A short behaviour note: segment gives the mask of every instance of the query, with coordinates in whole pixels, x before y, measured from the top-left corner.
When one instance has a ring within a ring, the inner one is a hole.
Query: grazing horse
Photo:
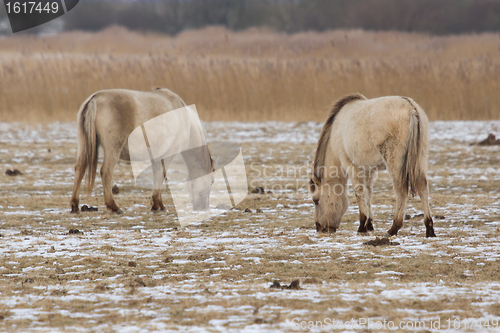
[[[373,214],[371,208],[372,182],[377,169],[387,169],[392,180],[396,196],[393,225],[388,231],[388,235],[396,235],[403,223],[409,188],[413,196],[418,193],[423,204],[426,230],[426,237],[435,237],[431,213],[428,202],[427,163],[427,153],[428,119],[422,108],[410,98],[393,96],[369,99],[360,94],[353,94],[344,97],[335,103],[321,133],[315,154],[309,187],[315,207],[315,222],[317,231],[328,232],[335,232],[349,205],[346,192],[347,181],[350,176],[359,208],[360,222],[358,232],[373,231]]]
[[[105,90],[99,91],[91,95],[81,106],[77,115],[78,139],[78,147],[77,160],[75,168],[75,180],[71,203],[72,213],[77,213],[79,209],[79,187],[87,170],[87,192],[91,194],[95,179],[98,159],[98,148],[102,145],[104,152],[104,160],[100,171],[104,189],[105,206],[114,212],[121,213],[122,211],[116,204],[113,198],[111,182],[113,169],[119,159],[130,161],[133,147],[129,145],[129,136],[136,128],[144,130],[144,124],[151,120],[157,124],[159,123],[153,119],[166,113],[186,106],[183,100],[176,94],[165,88],[156,88],[152,91],[146,92],[121,89]],[[190,178],[206,182],[211,180],[202,176],[213,172],[214,166],[210,151],[206,145],[203,131],[200,124],[197,128],[189,121],[189,114],[183,123],[169,124],[169,128],[177,131],[178,135],[169,134],[174,138],[172,144],[178,148],[186,145],[181,140],[189,139],[191,146],[198,147],[196,155],[186,152],[181,152],[188,168]],[[152,198],[152,211],[165,209],[161,197],[161,185],[166,176],[166,168],[172,157],[170,159],[150,161],[153,173],[154,183]],[[197,210],[203,210],[208,208],[210,184],[202,184],[198,185],[198,190],[191,189],[193,208]],[[148,137],[149,141],[148,145],[163,134],[161,129],[155,128],[158,132],[156,137]],[[191,182],[191,187],[196,186],[196,182]],[[151,152],[151,146],[145,148]]]

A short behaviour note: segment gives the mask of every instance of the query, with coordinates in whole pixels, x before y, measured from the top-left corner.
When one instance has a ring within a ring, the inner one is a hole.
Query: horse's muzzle
[[[318,232],[327,233],[335,233],[337,229],[336,227],[332,227],[327,225],[328,226],[323,226],[318,222],[315,223],[316,227],[316,231]]]

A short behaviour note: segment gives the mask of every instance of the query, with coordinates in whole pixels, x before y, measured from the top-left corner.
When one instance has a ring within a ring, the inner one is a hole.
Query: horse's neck
[[[326,150],[325,156],[324,173],[323,178],[325,182],[335,181],[344,184],[346,183],[348,178],[347,171],[342,168],[342,165],[339,157],[335,155],[333,151],[332,151],[329,146]]]
[[[194,146],[198,147],[204,145],[206,145],[206,141],[205,134],[202,128],[197,126],[197,124],[190,123],[189,132],[190,130],[189,137],[190,143],[189,141],[190,146]]]

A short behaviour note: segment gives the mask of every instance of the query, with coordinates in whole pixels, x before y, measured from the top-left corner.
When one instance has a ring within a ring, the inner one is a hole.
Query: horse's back
[[[122,89],[98,90],[93,99],[97,102],[97,111],[98,123],[105,126],[118,127],[128,130],[129,134],[134,128],[155,117],[169,111],[182,107],[183,103],[181,99],[175,100],[174,96],[169,97],[155,91],[140,91]]]
[[[356,165],[378,165],[384,162],[380,152],[380,148],[388,138],[393,137],[398,139],[408,137],[410,113],[413,109],[412,105],[406,100],[398,96],[388,96],[379,98],[364,100],[356,100],[346,105],[339,113],[334,123],[332,144],[335,149],[341,149],[343,153]]]
[[[96,92],[92,98],[96,105],[96,130],[98,137],[100,143],[108,142],[122,142],[127,139],[131,132],[136,128],[149,120],[167,112],[183,107],[184,103],[180,97],[166,89],[150,91],[139,91],[123,89],[110,89]],[[129,159],[127,145],[125,144],[123,153],[121,159]]]
[[[176,100],[174,96],[170,96],[154,91],[138,91],[122,89],[111,89],[109,90],[102,90],[96,93],[94,98],[98,105],[99,113],[101,113],[106,123],[108,118],[114,122],[118,121],[122,125],[129,124],[139,125],[150,119],[169,111],[182,107],[183,103],[181,99]]]

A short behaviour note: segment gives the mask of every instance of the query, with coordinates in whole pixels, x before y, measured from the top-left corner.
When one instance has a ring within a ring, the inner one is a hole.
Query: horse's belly
[[[348,156],[352,162],[354,164],[358,166],[377,166],[383,164],[383,159],[381,154],[376,150],[352,150],[348,152]]]

